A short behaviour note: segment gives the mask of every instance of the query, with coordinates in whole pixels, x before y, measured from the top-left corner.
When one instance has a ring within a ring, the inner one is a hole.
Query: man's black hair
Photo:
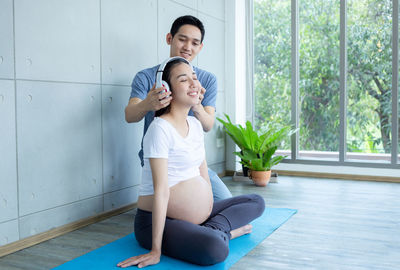
[[[175,35],[179,30],[181,26],[186,25],[191,25],[195,26],[200,29],[201,35],[201,42],[203,42],[205,31],[203,24],[199,19],[193,16],[189,15],[185,15],[185,16],[178,17],[173,23],[171,27],[170,34],[171,34],[173,38]]]

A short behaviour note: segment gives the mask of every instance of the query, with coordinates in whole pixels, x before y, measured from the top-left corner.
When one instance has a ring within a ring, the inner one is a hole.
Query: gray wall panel
[[[201,17],[206,27],[205,47],[192,63],[212,72],[218,77],[219,85],[217,104],[217,115],[224,111],[225,54],[224,49],[225,29],[222,5],[224,0],[216,2],[209,0],[56,0],[0,0],[0,120],[0,237],[0,246],[68,223],[129,204],[137,201],[139,185],[141,181],[141,168],[138,156],[143,130],[143,122],[128,124],[124,118],[124,109],[129,100],[131,80],[139,70],[155,65],[169,57],[170,49],[165,40],[172,23],[177,17],[188,14]],[[206,135],[207,159],[211,168],[220,174],[224,169],[224,142],[221,138],[220,124],[216,123],[213,130]]]
[[[140,149],[143,130],[143,121],[136,123],[132,123],[128,124],[125,120],[124,108],[128,103],[130,92],[130,87],[103,86],[103,114],[103,158],[104,192],[109,192],[140,184],[141,180],[141,167],[138,153]]]
[[[24,215],[101,194],[102,190],[101,111],[101,101],[100,86],[59,83],[45,83],[39,82],[17,81],[17,130],[20,211],[20,215]]]
[[[171,0],[173,1],[180,4],[190,8],[193,9],[197,9],[197,0]]]
[[[171,26],[174,20],[178,17],[184,15],[190,15],[197,16],[197,11],[181,5],[171,1],[167,0],[168,1],[159,1],[158,14],[158,57],[159,63],[163,61],[170,56],[170,48],[166,41],[166,36],[170,31]]]
[[[14,78],[14,56],[13,41],[14,43],[13,34],[13,0],[2,0],[0,3],[0,64],[0,78],[10,78],[10,79]]]
[[[0,158],[0,222],[17,218],[18,217],[17,200],[17,179],[16,156],[16,145],[15,122],[15,100],[14,81],[4,80],[0,80]]]
[[[225,26],[223,22],[214,18],[200,13],[198,17],[203,23],[206,31],[203,48],[198,57],[198,66],[216,75],[218,82],[218,87],[219,91],[224,91],[225,87],[225,39],[224,41],[225,33]]]
[[[103,200],[102,196],[98,196],[90,199],[80,201],[67,205],[40,212],[25,216],[20,218],[20,239],[35,235],[42,232],[47,231],[54,228],[62,226],[87,217],[94,216],[103,212]]]
[[[204,14],[210,15],[219,19],[224,20],[225,18],[225,0],[198,0],[198,8],[199,12],[206,13]],[[227,0],[230,1],[232,0]],[[233,0],[232,3],[233,5]]]
[[[105,211],[109,211],[129,204],[137,202],[138,198],[138,194],[139,186],[134,186],[136,187],[132,187],[109,193],[104,194],[104,209]]]
[[[102,0],[101,16],[102,20],[102,83],[108,84],[131,85],[133,77],[137,72],[143,69],[157,64],[157,1],[153,0],[150,1],[146,0],[137,1],[125,0]]]
[[[21,79],[29,79],[77,82],[87,82],[100,83],[100,74],[100,4],[99,0],[62,0],[58,1],[48,0],[39,0],[35,1],[25,0],[15,0],[15,18],[16,78]]]
[[[214,125],[211,131],[205,133],[205,144],[207,160],[207,164],[210,165],[217,163],[223,162],[225,159],[225,153],[224,146],[225,148],[224,136],[224,132],[222,128],[222,124],[215,119]],[[224,110],[225,97],[224,92],[218,92],[217,98],[217,102],[216,104],[217,108],[216,117],[225,118],[220,116]]]
[[[218,174],[222,174],[225,173],[226,168],[225,163],[226,162],[221,162],[223,163],[217,163],[209,166],[209,168]]]
[[[0,223],[0,246],[8,244],[13,242],[19,240],[18,220],[11,220],[11,221]]]

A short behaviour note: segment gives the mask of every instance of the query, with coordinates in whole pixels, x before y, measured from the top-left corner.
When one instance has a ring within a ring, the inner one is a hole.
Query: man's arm
[[[144,101],[138,98],[130,98],[129,102],[125,109],[125,118],[128,123],[137,122],[138,122],[143,119],[143,117],[147,114],[148,110],[146,105]]]
[[[149,92],[147,96],[144,100],[136,97],[130,99],[128,104],[125,109],[125,118],[128,123],[137,122],[141,121],[146,114],[150,111],[156,111],[169,105],[172,99],[172,96],[167,96],[171,94],[165,92],[159,93],[164,89],[163,87],[159,88],[155,88],[155,83],[152,88]]]
[[[202,124],[203,130],[203,131],[207,132],[211,130],[214,124],[215,117],[214,119],[215,112],[215,108],[212,106],[204,106],[200,103],[203,101],[205,92],[206,92],[206,89],[200,85],[201,89],[199,97],[199,103],[191,108],[195,116],[200,122]]]
[[[211,130],[214,124],[215,117],[214,119],[215,112],[215,108],[211,106],[206,106],[204,107],[200,104],[193,107],[192,110],[195,116],[200,122],[202,125],[204,131],[207,132]]]

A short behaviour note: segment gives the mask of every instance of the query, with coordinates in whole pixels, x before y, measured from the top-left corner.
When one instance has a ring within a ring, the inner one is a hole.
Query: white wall
[[[200,17],[206,28],[204,47],[194,64],[217,75],[219,86],[216,115],[221,116],[225,109],[225,0],[183,0],[179,1],[161,0],[35,0],[0,0],[0,11],[0,246],[68,223],[131,203],[136,201],[141,174],[140,162],[138,156],[144,123],[127,124],[124,119],[124,109],[130,96],[130,84],[134,75],[143,68],[155,65],[169,56],[169,49],[165,42],[165,36],[174,19],[181,15],[191,14]],[[221,127],[218,123],[206,137],[206,148],[208,165],[219,173],[225,171],[225,152]]]
[[[226,42],[225,52],[226,56],[225,67],[227,77],[226,84],[227,92],[225,102],[225,111],[230,117],[233,123],[244,125],[246,121],[246,107],[249,95],[246,84],[246,60],[246,14],[246,0],[230,0],[226,2],[225,14],[226,22],[225,38]],[[235,171],[241,168],[238,157],[232,153],[239,150],[233,141],[226,135],[226,170]]]

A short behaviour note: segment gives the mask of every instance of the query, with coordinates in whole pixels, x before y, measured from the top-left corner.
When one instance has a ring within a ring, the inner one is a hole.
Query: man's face
[[[191,25],[182,25],[177,32],[173,38],[169,32],[166,38],[168,46],[170,44],[170,57],[180,56],[186,59],[191,62],[197,55],[201,50],[203,46],[203,43],[201,43],[201,34],[200,29],[195,26]]]

